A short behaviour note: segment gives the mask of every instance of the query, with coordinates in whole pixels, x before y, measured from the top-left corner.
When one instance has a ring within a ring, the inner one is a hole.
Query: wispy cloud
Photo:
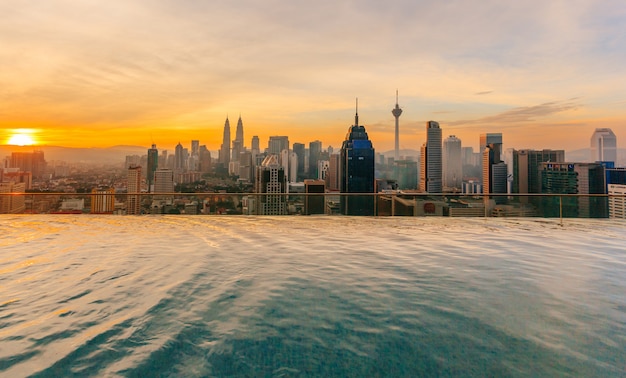
[[[403,125],[441,114],[454,114],[452,126],[502,123],[512,125],[538,121],[547,117],[562,117],[565,123],[574,109],[602,114],[610,104],[612,115],[620,118],[626,135],[626,115],[618,113],[626,82],[626,39],[623,32],[626,14],[622,1],[573,0],[567,3],[530,0],[523,2],[453,2],[401,0],[380,1],[280,0],[255,1],[138,0],[130,2],[52,0],[33,2],[6,0],[0,2],[0,62],[0,126],[43,123],[63,127],[150,129],[156,123],[165,128],[198,127],[219,134],[225,113],[242,111],[249,121],[286,134],[306,131],[293,125],[314,123],[339,130],[338,139],[343,137],[346,121],[336,114],[345,109],[349,120],[354,96],[364,98],[364,114],[381,126],[372,125],[373,133],[393,133],[388,126],[394,91],[399,88]],[[305,111],[315,113],[313,118],[302,120]],[[584,96],[587,105],[583,108],[576,96]],[[551,102],[553,98],[571,100]]]
[[[569,101],[564,101],[560,102],[549,102],[537,105],[515,108],[490,116],[483,117],[475,119],[467,119],[448,122],[449,126],[470,125],[474,125],[478,124],[485,125],[490,125],[494,124],[503,125],[510,124],[534,122],[541,118],[550,116],[555,114],[579,109],[582,105],[578,103]]]

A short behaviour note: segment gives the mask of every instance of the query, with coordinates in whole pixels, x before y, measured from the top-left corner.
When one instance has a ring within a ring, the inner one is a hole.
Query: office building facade
[[[426,134],[427,140],[422,146],[420,155],[421,159],[420,164],[420,190],[429,193],[443,193],[442,166],[442,131],[439,126],[439,123],[435,121],[428,121],[426,125]]]
[[[373,195],[375,192],[375,151],[366,131],[364,126],[358,124],[358,110],[355,116],[355,123],[349,128],[340,152],[341,159],[340,172],[341,179],[340,188],[340,192],[347,194],[340,197],[340,205],[342,214],[347,215],[375,215],[375,199]],[[359,196],[351,195],[355,193],[367,193],[370,195]]]

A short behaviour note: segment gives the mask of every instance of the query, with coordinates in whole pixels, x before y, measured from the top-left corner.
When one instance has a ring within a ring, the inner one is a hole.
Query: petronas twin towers
[[[240,115],[237,123],[235,139],[232,142],[232,151],[231,148],[230,123],[227,115],[224,127],[223,136],[223,141],[220,149],[219,156],[219,162],[227,166],[231,160],[237,160],[240,154],[244,148],[244,142],[243,125],[242,120]]]

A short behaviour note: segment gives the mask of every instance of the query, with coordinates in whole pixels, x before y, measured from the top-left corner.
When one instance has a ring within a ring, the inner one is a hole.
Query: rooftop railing
[[[516,194],[408,193],[395,191],[382,193],[207,193],[64,193],[41,192],[33,193],[0,193],[0,213],[24,214],[107,214],[130,215],[157,214],[223,215],[359,215],[382,216],[439,216],[462,217],[528,217],[565,218],[626,218],[626,194]]]

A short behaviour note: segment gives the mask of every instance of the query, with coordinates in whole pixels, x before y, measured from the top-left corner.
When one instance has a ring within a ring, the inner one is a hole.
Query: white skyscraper
[[[610,128],[597,128],[591,138],[591,162],[602,161],[608,161],[617,162],[617,149],[616,136]]]
[[[461,189],[462,183],[462,153],[461,140],[455,136],[451,135],[443,141],[443,187],[448,188],[456,188]]]

